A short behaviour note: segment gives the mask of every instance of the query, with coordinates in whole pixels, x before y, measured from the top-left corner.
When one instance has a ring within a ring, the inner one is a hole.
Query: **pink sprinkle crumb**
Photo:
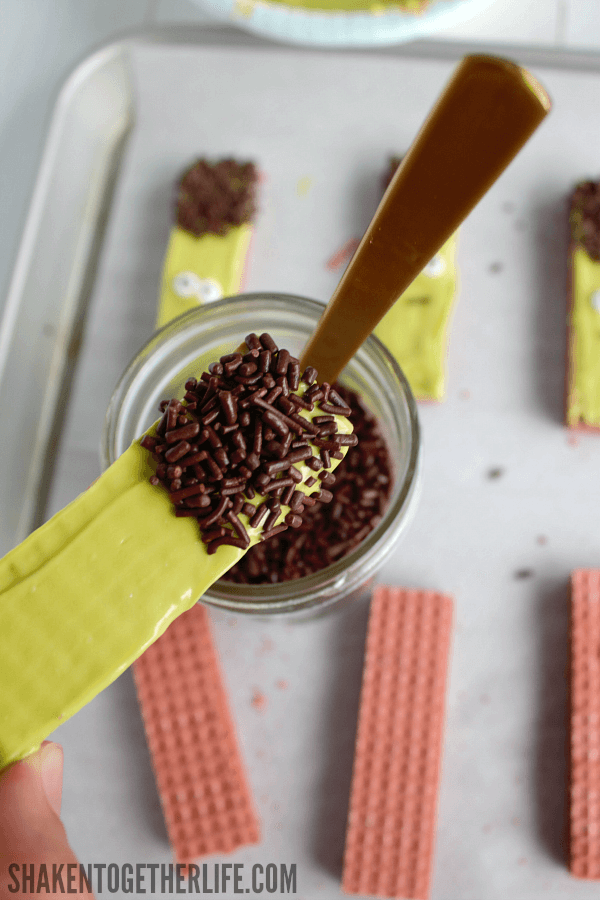
[[[267,703],[267,698],[260,690],[256,689],[253,694],[251,702],[252,707],[259,712],[263,712],[266,707]]]
[[[547,544],[548,540],[547,536],[543,535],[539,535],[536,540],[538,545],[543,546]]]
[[[288,682],[284,679],[279,679],[276,683],[277,688],[281,690],[286,690],[288,687]]]
[[[274,644],[271,638],[267,637],[262,637],[261,644],[257,651],[257,656],[265,655],[271,652],[274,648]]]
[[[468,389],[464,389],[459,392],[459,397],[464,400],[466,400],[470,399],[470,392]]]
[[[577,447],[579,446],[579,437],[576,435],[569,435],[567,438],[567,442],[570,446]]]
[[[331,271],[336,271],[349,262],[358,247],[360,240],[356,238],[350,238],[342,247],[327,260],[326,264],[326,268]]]

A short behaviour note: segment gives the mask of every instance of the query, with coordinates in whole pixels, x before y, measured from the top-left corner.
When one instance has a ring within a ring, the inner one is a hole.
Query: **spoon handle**
[[[508,60],[481,55],[471,55],[463,59],[429,115],[391,182],[354,256],[336,289],[302,355],[301,366],[313,365],[318,371],[320,381],[334,382],[344,367],[380,320],[496,180],[542,121],[550,109],[551,103],[546,91],[527,70]]]

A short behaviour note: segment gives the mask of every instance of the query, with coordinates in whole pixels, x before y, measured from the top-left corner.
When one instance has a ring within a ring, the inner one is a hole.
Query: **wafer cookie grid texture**
[[[425,900],[429,894],[432,867],[444,720],[446,683],[453,611],[452,598],[438,593],[380,586],[375,591],[370,612],[342,880],[345,893]]]
[[[259,842],[259,827],[226,696],[206,609],[197,605],[176,619],[162,636],[134,664],[134,677],[169,838],[177,861],[190,862],[209,854],[233,852],[236,848]]]
[[[600,879],[600,570],[576,570],[572,575],[570,637],[570,814],[570,870],[573,875],[589,879]]]

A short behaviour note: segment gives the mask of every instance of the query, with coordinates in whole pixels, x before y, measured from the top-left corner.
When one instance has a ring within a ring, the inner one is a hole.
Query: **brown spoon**
[[[333,383],[375,326],[501,174],[548,113],[552,104],[545,90],[529,72],[511,61],[481,55],[465,56],[433,108],[391,182],[357,250],[336,289],[302,355],[301,366],[313,365],[319,373],[319,380]]]

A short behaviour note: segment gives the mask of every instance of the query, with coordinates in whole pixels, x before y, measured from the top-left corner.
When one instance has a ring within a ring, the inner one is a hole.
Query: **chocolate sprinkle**
[[[573,241],[584,248],[587,253],[593,260],[600,261],[600,182],[590,181],[578,183],[571,197],[570,223]]]
[[[197,236],[209,233],[224,235],[233,227],[253,221],[256,210],[256,202],[255,198],[258,175],[255,165],[249,161],[241,163],[233,159],[226,159],[212,164],[204,159],[200,159],[186,172],[181,180],[178,191],[176,216],[177,224],[183,229]],[[229,360],[214,365],[226,365]]]
[[[392,470],[389,452],[376,421],[354,392],[335,386],[344,404],[351,408],[354,431],[358,438],[358,445],[350,449],[333,474],[322,468],[317,477],[331,498],[327,505],[297,491],[291,496],[289,512],[285,520],[291,527],[270,540],[251,547],[242,559],[223,576],[223,580],[243,584],[273,584],[311,575],[350,553],[379,523],[388,503],[392,484]],[[290,518],[294,514],[301,514],[300,524]]]
[[[326,440],[316,441],[338,449],[343,444],[353,445],[356,441],[338,433],[332,416],[321,417],[320,425],[313,425],[299,412],[303,405],[294,405],[286,395],[293,397],[286,373],[299,371],[299,362],[285,350],[279,350],[270,335],[246,337],[248,354],[231,353],[224,356],[197,380],[190,378],[186,383],[186,400],[182,403],[176,399],[161,402],[163,416],[157,430],[162,429],[161,437],[147,436],[141,442],[157,463],[151,482],[168,490],[177,516],[196,517],[209,554],[225,544],[246,549],[251,540],[240,514],[255,528],[263,527],[263,538],[282,535],[289,524],[295,531],[301,527],[303,509],[317,507],[332,500],[332,494],[323,485],[333,486],[336,477],[325,471],[322,458],[314,456],[303,433],[316,434],[326,425]],[[312,398],[309,407],[322,399],[321,412],[329,394],[329,385],[323,391],[316,382],[316,371],[308,367],[303,381]],[[310,478],[308,484],[315,487],[315,498],[295,489],[303,479],[302,471],[295,466],[305,464],[328,479]],[[248,502],[258,494],[271,498],[257,506]],[[282,505],[291,509],[286,525],[276,523],[287,511]],[[345,408],[342,397],[335,397],[337,409]],[[274,374],[283,382],[275,386]],[[297,412],[286,415],[290,407]]]

